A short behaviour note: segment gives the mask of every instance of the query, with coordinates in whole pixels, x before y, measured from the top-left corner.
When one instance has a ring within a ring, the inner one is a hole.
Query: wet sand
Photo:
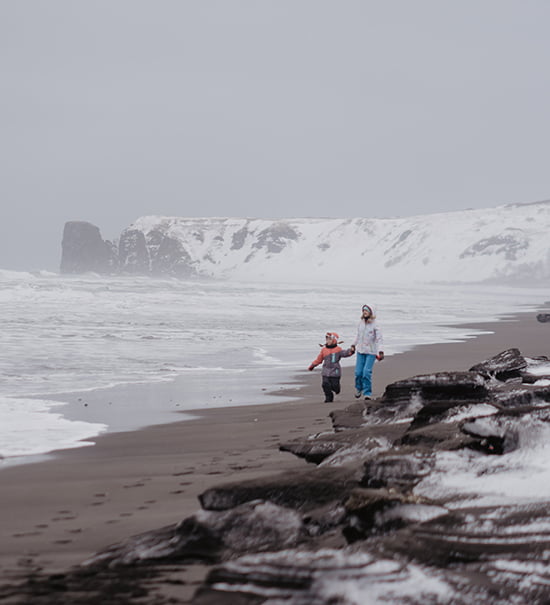
[[[105,547],[132,535],[180,521],[198,510],[198,495],[209,487],[228,481],[244,480],[284,470],[304,469],[305,462],[279,450],[279,442],[331,429],[329,411],[353,404],[353,361],[345,360],[343,391],[333,404],[324,404],[320,384],[320,371],[300,373],[295,386],[290,384],[285,391],[296,399],[286,403],[201,410],[197,418],[129,432],[111,433],[97,438],[94,446],[60,451],[46,461],[6,468],[0,471],[1,510],[0,521],[0,574],[4,582],[27,576],[34,571],[56,573],[78,564]],[[376,364],[374,372],[374,396],[380,396],[388,383],[414,375],[446,370],[463,370],[508,348],[516,347],[527,357],[550,355],[550,324],[537,323],[535,312],[510,317],[498,322],[474,326],[490,332],[463,342],[420,346],[409,352],[391,356]],[[190,595],[202,577],[198,567],[188,574],[186,588],[177,587],[179,599],[186,590]]]

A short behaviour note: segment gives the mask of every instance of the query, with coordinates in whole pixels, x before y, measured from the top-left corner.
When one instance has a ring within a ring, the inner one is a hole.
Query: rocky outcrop
[[[498,479],[509,468],[528,473],[547,464],[547,439],[550,432],[550,405],[540,395],[542,388],[521,379],[522,375],[549,379],[542,370],[549,366],[511,349],[475,366],[477,370],[417,376],[388,385],[383,398],[332,414],[334,430],[283,444],[279,447],[309,461],[303,471],[223,484],[201,493],[201,511],[175,525],[144,533],[106,549],[63,578],[63,586],[74,598],[86,574],[112,586],[139,564],[132,580],[137,602],[165,602],[145,599],[153,576],[170,566],[172,578],[179,566],[209,565],[210,572],[193,599],[193,605],[279,605],[385,603],[401,604],[452,603],[456,605],[526,603],[541,605],[550,602],[550,571],[546,562],[550,546],[550,513],[548,496],[530,496]],[[35,576],[29,589],[34,597],[46,593],[51,578],[41,584]],[[97,589],[97,598],[106,594]],[[495,486],[485,491],[485,483]]]
[[[521,371],[527,367],[527,363],[517,348],[512,348],[501,353],[492,358],[481,363],[477,364],[470,368],[470,372],[475,372],[481,374],[486,377],[493,377],[499,380],[504,381],[513,378],[519,378],[521,375]]]
[[[149,274],[151,265],[149,252],[147,248],[145,237],[142,231],[129,228],[122,232],[119,242],[119,265],[122,273],[139,274]]]
[[[153,561],[181,560],[208,563],[218,562],[235,557],[248,552],[260,552],[274,549],[279,550],[295,546],[306,536],[306,530],[301,516],[294,511],[260,500],[251,500],[222,512],[201,511],[177,524],[135,536],[126,542],[113,546],[84,563],[84,567],[92,567],[99,564],[111,567]]]
[[[191,278],[198,274],[189,254],[184,248],[181,241],[165,233],[159,229],[154,229],[147,232],[131,227],[124,230],[119,239],[118,246],[102,239],[99,229],[90,223],[80,222],[68,222],[65,226],[62,247],[62,259],[60,269],[62,273],[83,273],[91,271],[101,274],[121,274],[161,276],[170,276],[182,278]]]
[[[90,223],[82,221],[70,221],[65,224],[63,233],[60,272],[67,274],[76,274],[88,272],[93,272],[101,274],[109,274],[116,273],[118,269],[118,256],[115,245],[103,239],[98,228]]]
[[[150,270],[153,276],[168,275],[176,277],[185,278],[196,276],[197,273],[190,256],[179,240],[164,233],[158,230],[152,230],[147,235],[147,249],[149,250],[151,261]]]

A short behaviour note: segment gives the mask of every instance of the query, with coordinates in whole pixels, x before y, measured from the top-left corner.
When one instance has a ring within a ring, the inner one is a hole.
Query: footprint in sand
[[[185,490],[174,490],[169,492],[171,493],[169,494],[173,494],[175,495],[185,493]]]
[[[119,520],[109,520],[104,523],[108,524],[112,524],[119,523]]]
[[[82,532],[82,530],[81,528],[78,528],[74,529],[66,530],[67,533],[73,534],[77,534]]]
[[[33,565],[34,561],[31,555],[28,557],[20,558],[17,562],[16,564],[21,567],[28,567],[32,565]]]
[[[34,526],[39,529],[44,529],[49,527],[49,525],[47,524],[38,524]]]
[[[184,471],[171,474],[173,475],[171,476],[181,476],[191,474],[194,472],[194,468],[193,470]]]
[[[59,544],[67,544],[72,543],[72,540],[66,539],[62,539],[60,540],[56,540],[52,543]]]
[[[100,506],[106,504],[102,501],[98,501],[97,502],[93,502],[92,501],[91,506]]]
[[[136,510],[146,510],[150,508],[147,506],[140,506],[136,508],[138,509]]]
[[[23,532],[12,534],[12,537],[18,538],[23,537],[27,537],[31,536],[42,535],[42,532],[34,531],[36,532]]]
[[[153,504],[157,502],[156,500],[149,500],[145,501],[145,504]]]
[[[119,514],[120,517],[126,517],[133,516],[133,513],[129,512],[124,512]]]
[[[140,482],[133,484],[127,484],[122,487],[127,488],[141,487],[145,485],[144,483]]]

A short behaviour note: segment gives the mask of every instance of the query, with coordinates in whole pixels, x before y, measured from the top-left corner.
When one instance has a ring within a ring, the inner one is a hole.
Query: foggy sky
[[[121,230],[141,215],[282,217],[286,216],[369,217],[402,216],[550,199],[550,76],[550,1],[539,0],[0,0],[0,268],[58,270],[62,227],[67,220],[87,220],[99,226],[104,237],[116,238]]]

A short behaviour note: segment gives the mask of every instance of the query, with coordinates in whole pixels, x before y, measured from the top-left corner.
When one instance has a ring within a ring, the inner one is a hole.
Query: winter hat
[[[363,311],[367,310],[370,314],[372,317],[374,314],[373,308],[368,305],[364,304],[362,307],[362,311]]]
[[[326,335],[326,337],[331,339],[331,344],[337,344],[339,337],[339,335],[335,332],[327,332]]]

